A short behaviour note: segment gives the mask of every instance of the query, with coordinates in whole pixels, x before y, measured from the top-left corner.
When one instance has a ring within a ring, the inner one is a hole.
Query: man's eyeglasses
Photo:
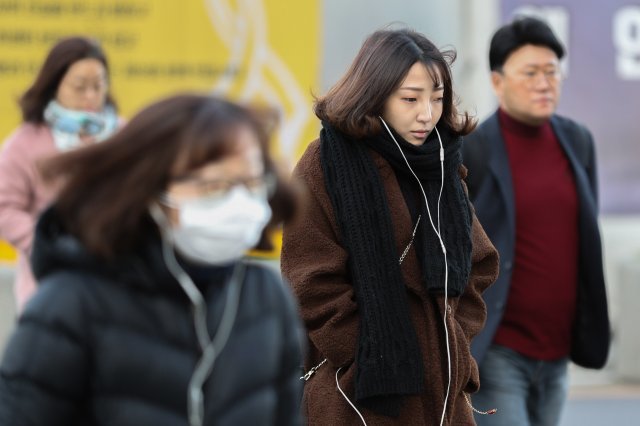
[[[541,77],[549,84],[553,86],[559,83],[562,78],[562,74],[560,69],[556,67],[552,67],[550,68],[529,68],[514,73],[516,77],[525,83],[529,87],[535,87],[535,85],[539,83]],[[504,69],[499,72],[504,75]]]

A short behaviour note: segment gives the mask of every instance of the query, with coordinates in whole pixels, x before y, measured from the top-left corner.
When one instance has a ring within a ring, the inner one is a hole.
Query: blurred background
[[[565,420],[566,424],[601,424],[599,418],[614,424],[640,424],[631,418],[640,413],[640,334],[637,329],[640,320],[640,180],[640,1],[554,0],[347,0],[191,0],[171,1],[145,0],[0,0],[0,139],[4,139],[21,121],[16,101],[30,83],[52,44],[60,37],[75,34],[90,35],[100,40],[110,60],[113,92],[125,119],[152,100],[183,90],[205,91],[277,107],[282,119],[272,149],[281,162],[292,167],[308,143],[317,137],[319,124],[311,109],[314,94],[323,94],[346,69],[367,34],[388,24],[409,26],[425,34],[442,48],[455,48],[459,55],[453,67],[454,85],[462,107],[481,120],[493,112],[497,105],[490,87],[487,53],[490,38],[497,26],[519,13],[534,14],[547,20],[569,51],[563,65],[566,76],[559,112],[586,124],[594,135],[598,153],[602,228],[609,300],[614,337],[610,360],[603,371],[592,372],[573,367],[571,401]],[[15,254],[8,244],[0,242],[0,348],[15,321],[11,283]],[[625,421],[612,422],[610,415],[625,415]],[[277,260],[278,251],[267,254]]]

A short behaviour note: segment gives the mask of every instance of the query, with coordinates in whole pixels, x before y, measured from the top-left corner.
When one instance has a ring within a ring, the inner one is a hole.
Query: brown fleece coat
[[[356,425],[361,423],[357,415],[338,391],[336,384],[336,370],[341,367],[339,374],[340,387],[353,402],[354,397],[355,355],[358,339],[359,321],[354,289],[350,281],[347,262],[349,256],[341,244],[341,237],[330,199],[326,191],[320,159],[320,144],[317,139],[308,148],[296,167],[293,175],[307,187],[307,200],[300,218],[284,228],[281,271],[291,284],[300,304],[301,315],[308,331],[309,351],[305,363],[305,371],[327,358],[327,362],[305,383],[303,406],[309,425]],[[420,346],[425,368],[425,393],[406,397],[398,419],[380,415],[359,407],[368,425],[439,425],[445,399],[448,379],[447,354],[443,316],[444,296],[430,296],[421,282],[421,269],[413,246],[400,266],[407,289],[410,313]],[[451,386],[445,417],[446,425],[475,425],[470,407],[466,403],[464,393],[474,393],[479,387],[478,368],[470,353],[470,340],[484,325],[486,310],[480,294],[497,279],[498,255],[474,214],[472,226],[472,267],[469,282],[462,296],[449,299],[448,329],[451,358]],[[377,153],[372,154],[383,182],[392,215],[397,252],[401,254],[411,239],[413,225],[403,195],[391,166]],[[461,177],[466,176],[466,169],[461,167]]]

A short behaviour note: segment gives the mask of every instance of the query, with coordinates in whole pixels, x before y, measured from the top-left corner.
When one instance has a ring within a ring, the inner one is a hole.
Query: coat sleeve
[[[300,306],[300,311],[311,343],[320,353],[319,358],[311,360],[316,363],[326,357],[329,363],[335,367],[343,366],[354,360],[359,323],[354,289],[349,279],[347,269],[347,251],[341,246],[330,200],[326,192],[319,159],[319,145],[316,143],[311,145],[296,167],[294,177],[305,186],[308,192],[301,213],[296,220],[284,227],[281,263],[282,273],[291,284]]]
[[[18,137],[11,137],[5,142],[0,155],[0,237],[6,240],[17,249],[26,254],[30,252],[35,222],[35,218],[30,210],[33,197],[33,168],[31,156],[25,146],[24,140]]]
[[[78,411],[86,391],[88,364],[84,341],[80,328],[85,321],[81,317],[80,301],[78,295],[73,293],[76,286],[60,285],[45,285],[28,306],[22,315],[8,343],[0,367],[0,424],[18,426],[60,426],[76,424],[79,415]]]

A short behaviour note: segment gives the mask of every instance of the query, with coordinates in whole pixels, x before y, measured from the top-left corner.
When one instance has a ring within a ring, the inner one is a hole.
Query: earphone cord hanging
[[[444,310],[443,319],[445,334],[445,338],[447,357],[447,369],[448,375],[447,386],[441,418],[440,425],[443,425],[450,392],[452,376],[451,367],[451,359],[447,318],[448,304],[448,269],[446,249],[442,238],[440,226],[440,204],[444,183],[444,151],[442,141],[439,133],[436,127],[434,127],[439,140],[440,148],[439,154],[440,158],[441,176],[441,184],[437,202],[437,227],[433,221],[426,193],[419,179],[412,168],[400,146],[382,117],[379,117],[384,126],[396,145],[402,156],[409,170],[418,183],[424,199],[431,225],[438,238],[444,257],[445,277],[445,281],[444,285],[445,291]]]
[[[409,163],[401,148],[384,120],[380,117],[381,121],[398,148],[410,171],[416,179],[423,195],[432,227],[438,238],[444,255],[445,271],[445,298],[443,319],[445,332],[448,366],[448,381],[447,388],[440,425],[444,425],[444,419],[449,396],[452,378],[451,365],[451,356],[449,342],[447,315],[449,313],[448,296],[448,270],[447,255],[442,236],[440,226],[440,203],[444,185],[444,151],[442,142],[438,129],[434,127],[439,140],[440,148],[441,184],[437,204],[437,231],[432,220],[426,195],[421,183]],[[496,407],[486,411],[477,410],[471,403],[470,399],[465,392],[465,399],[470,408],[477,414],[486,415],[490,415],[497,412]]]

